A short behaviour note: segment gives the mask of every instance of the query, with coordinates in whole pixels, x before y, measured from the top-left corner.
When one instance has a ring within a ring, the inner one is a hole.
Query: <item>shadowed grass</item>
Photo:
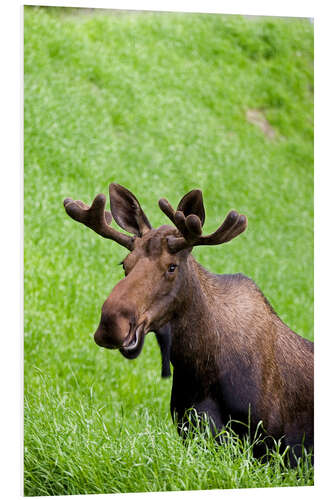
[[[90,203],[97,192],[107,192],[109,182],[121,183],[136,194],[154,227],[168,222],[157,206],[158,199],[165,196],[174,206],[189,189],[200,188],[203,192],[206,210],[205,235],[215,230],[232,207],[248,216],[249,229],[234,242],[220,247],[193,249],[197,260],[213,272],[224,273],[242,272],[255,280],[284,322],[304,337],[313,340],[313,27],[307,20],[267,19],[250,20],[235,16],[137,13],[77,15],[76,9],[25,8],[25,409],[25,495],[42,495],[248,487],[313,484],[313,470],[306,461],[295,470],[282,468],[278,454],[266,464],[259,464],[240,443],[217,449],[199,438],[185,448],[172,425],[169,410],[171,380],[160,380],[159,350],[152,334],[147,337],[142,355],[131,363],[118,353],[97,348],[91,337],[98,323],[101,305],[123,273],[119,263],[126,254],[124,249],[75,223],[65,213],[61,201],[68,196]],[[275,131],[273,140],[247,119],[247,110],[257,110]]]

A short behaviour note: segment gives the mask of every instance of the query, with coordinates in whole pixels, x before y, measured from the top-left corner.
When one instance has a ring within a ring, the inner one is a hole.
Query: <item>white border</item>
[[[189,1],[126,1],[55,1],[24,2],[26,4],[62,6],[191,12],[205,12],[306,17],[315,17],[315,238],[315,309],[316,373],[315,377],[316,397],[316,453],[315,486],[306,488],[282,488],[243,490],[225,490],[198,492],[105,495],[99,495],[99,498],[125,499],[130,495],[130,498],[198,498],[202,496],[213,498],[264,498],[268,495],[273,498],[290,495],[294,498],[328,498],[331,491],[332,405],[332,373],[330,369],[332,362],[332,315],[332,244],[330,236],[332,224],[330,216],[332,193],[332,119],[333,115],[332,102],[332,18],[329,10],[330,2],[322,1],[271,0]],[[23,250],[22,141],[22,75],[21,71],[22,45],[21,13],[23,2],[10,0],[2,5],[0,21],[1,51],[1,160],[1,204],[2,208],[1,229],[2,300],[1,333],[4,340],[1,351],[1,443],[1,494],[6,499],[19,498],[22,493],[22,377],[23,364],[22,343],[23,308],[22,269]],[[88,500],[96,495],[84,495]]]
[[[190,12],[203,12],[214,13],[237,14],[266,15],[305,17],[313,17],[314,7],[314,3],[308,0],[300,1],[280,0],[277,2],[270,0],[266,1],[254,0],[249,1],[243,0],[222,0],[218,1],[210,0],[205,1],[201,0],[182,0],[178,1],[172,0],[127,0],[117,1],[107,0],[84,1],[80,0],[58,1],[41,1],[39,2],[26,0],[25,5],[65,6],[72,7],[114,8],[124,10],[144,10],[167,11]]]

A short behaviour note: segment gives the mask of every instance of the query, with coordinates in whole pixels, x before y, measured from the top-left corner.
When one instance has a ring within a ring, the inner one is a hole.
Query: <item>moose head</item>
[[[98,194],[90,207],[80,201],[74,201],[70,198],[64,199],[64,207],[70,217],[92,229],[99,235],[115,241],[128,249],[129,253],[122,263],[125,276],[113,289],[102,307],[100,323],[94,335],[95,342],[100,346],[112,349],[119,349],[124,356],[132,359],[138,356],[142,349],[145,335],[162,327],[176,315],[181,313],[183,297],[189,293],[190,255],[192,248],[199,245],[217,245],[228,242],[244,231],[247,226],[247,218],[231,210],[219,228],[210,235],[202,236],[202,229],[205,219],[205,212],[201,190],[192,190],[182,198],[175,211],[166,199],[159,199],[159,207],[174,225],[163,225],[157,229],[153,228],[135,196],[123,186],[113,183],[109,187],[111,212],[105,210],[106,197],[102,194]],[[112,216],[120,227],[132,235],[128,235],[116,230],[110,226]]]

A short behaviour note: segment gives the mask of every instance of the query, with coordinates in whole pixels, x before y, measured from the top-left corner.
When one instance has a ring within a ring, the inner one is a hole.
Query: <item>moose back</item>
[[[159,200],[159,206],[172,223],[153,229],[135,196],[123,186],[113,183],[109,187],[111,213],[105,210],[105,195],[98,194],[90,207],[81,202],[66,198],[64,204],[67,214],[104,237],[115,241],[130,250],[123,262],[125,276],[114,288],[102,307],[100,323],[94,335],[95,342],[102,347],[119,350],[126,358],[135,359],[141,352],[146,334],[151,331],[157,332],[164,362],[165,374],[168,370],[168,355],[171,343],[171,362],[173,366],[173,381],[171,399],[171,412],[181,430],[189,408],[209,418],[213,433],[219,432],[230,419],[247,423],[250,409],[252,434],[261,420],[267,434],[293,449],[296,457],[301,454],[303,445],[310,450],[313,446],[313,344],[292,331],[278,316],[254,282],[242,274],[213,274],[201,266],[191,254],[193,247],[200,245],[219,245],[229,241],[247,229],[247,218],[231,210],[219,228],[210,235],[202,236],[205,214],[201,190],[192,190],[182,198],[175,211],[166,199]],[[120,232],[110,226],[112,216],[120,227],[133,236]],[[240,426],[239,433],[246,432],[245,426]]]

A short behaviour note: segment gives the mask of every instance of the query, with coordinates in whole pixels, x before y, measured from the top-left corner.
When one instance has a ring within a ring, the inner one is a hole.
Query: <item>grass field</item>
[[[25,7],[25,119],[24,123],[25,227],[25,494],[29,496],[145,491],[313,485],[313,469],[305,459],[295,470],[285,468],[277,451],[265,465],[253,459],[250,445],[230,438],[230,446],[216,448],[211,441],[198,434],[185,448],[172,424],[169,409],[171,379],[160,380],[160,354],[153,334],[147,336],[142,356],[131,363],[116,352],[98,348],[91,337],[98,324],[101,305],[124,271],[117,265],[125,255],[125,250],[69,219],[61,203],[67,195],[89,203],[98,192],[107,193],[110,181],[120,183],[136,194],[154,227],[168,222],[156,204],[159,198],[166,197],[174,206],[189,189],[200,188],[203,192],[206,210],[205,234],[214,231],[232,207],[248,215],[248,231],[227,246],[194,249],[193,255],[209,270],[221,273],[242,272],[255,280],[282,319],[295,331],[313,341],[313,27],[307,20],[249,19],[229,16],[138,13],[79,13],[74,10]]]

